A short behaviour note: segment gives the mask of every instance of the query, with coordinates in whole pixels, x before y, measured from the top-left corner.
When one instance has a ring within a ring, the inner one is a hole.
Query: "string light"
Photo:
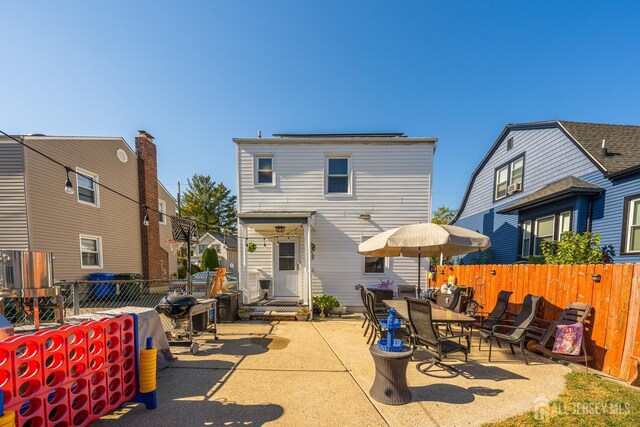
[[[145,226],[149,226],[150,222],[149,221],[148,210],[148,206],[146,205],[142,206],[145,208],[145,215],[143,219],[143,225]]]
[[[71,168],[67,167],[65,167],[66,172],[65,191],[68,195],[73,195],[75,191],[74,190],[73,185],[71,181],[69,175],[70,170],[71,172]]]

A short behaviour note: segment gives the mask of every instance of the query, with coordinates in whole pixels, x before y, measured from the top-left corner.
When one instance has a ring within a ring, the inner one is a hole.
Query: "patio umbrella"
[[[442,261],[442,257],[447,256],[460,255],[487,248],[491,246],[489,237],[474,231],[469,230],[462,227],[429,223],[408,225],[383,232],[365,241],[358,246],[358,253],[368,256],[393,257],[401,256],[418,258],[418,282],[417,293],[421,293],[420,284],[421,278],[420,274],[421,262],[421,257],[429,257],[440,256]]]

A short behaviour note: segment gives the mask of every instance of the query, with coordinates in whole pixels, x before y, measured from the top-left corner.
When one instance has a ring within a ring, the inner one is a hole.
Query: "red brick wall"
[[[140,212],[141,225],[146,213],[149,219],[149,226],[141,226],[142,271],[146,279],[169,279],[169,264],[168,253],[160,245],[160,233],[158,212],[147,210],[141,205]],[[151,136],[142,130],[135,141],[138,158],[139,196],[141,202],[154,209],[158,209],[158,189],[157,168],[156,147]]]

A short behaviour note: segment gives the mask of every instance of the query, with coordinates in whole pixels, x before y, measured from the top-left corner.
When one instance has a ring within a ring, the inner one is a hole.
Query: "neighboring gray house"
[[[540,253],[540,243],[545,240],[558,240],[564,231],[571,230],[577,232],[591,231],[601,236],[601,244],[611,246],[615,253],[614,262],[640,262],[640,126],[601,124],[560,121],[541,122],[507,125],[472,175],[461,205],[452,223],[481,232],[492,239],[493,263],[511,263]],[[464,262],[473,262],[474,254],[464,257]]]
[[[144,211],[136,204],[100,187],[101,182],[135,200],[139,200],[168,214],[175,214],[176,201],[157,179],[156,158],[156,147],[151,136],[142,130],[136,140],[136,152],[120,137],[66,137],[35,135],[15,136],[28,145],[74,169],[88,178],[71,173],[70,177],[75,191],[72,195],[64,192],[66,174],[64,169],[7,137],[0,137],[0,249],[46,251],[55,254],[55,280],[86,279],[91,272],[134,273],[143,274],[148,278],[168,278],[177,273],[177,256],[170,250],[167,240],[171,239],[171,224],[167,216],[148,211],[150,222],[148,228],[142,225]]]
[[[192,261],[193,264],[200,264],[202,254],[207,247],[214,247],[218,255],[220,266],[227,268],[227,272],[237,274],[238,262],[238,245],[236,237],[219,233],[211,232],[207,232],[202,236],[201,236],[193,252]]]
[[[259,286],[260,280],[271,280],[272,285],[267,296],[276,303],[308,303],[313,295],[326,293],[335,296],[343,305],[362,307],[362,302],[356,284],[375,286],[381,280],[393,280],[396,285],[415,285],[418,272],[418,259],[400,258],[363,257],[357,253],[357,247],[364,240],[384,230],[430,219],[433,160],[437,138],[410,138],[402,134],[378,134],[286,135],[280,134],[270,138],[234,138],[237,148],[238,210],[239,262],[239,282],[247,303],[257,302],[266,294]],[[255,252],[247,251],[247,240],[255,246]]]

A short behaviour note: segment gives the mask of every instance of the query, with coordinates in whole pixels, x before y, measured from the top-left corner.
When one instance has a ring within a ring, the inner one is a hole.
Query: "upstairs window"
[[[198,253],[201,254],[205,251],[208,246],[203,244],[202,244],[200,245],[199,246]]]
[[[77,188],[77,199],[80,203],[92,205],[97,207],[99,206],[98,185],[98,175],[94,173],[78,168],[76,168]]]
[[[258,185],[264,185],[266,186],[275,184],[274,175],[273,160],[273,156],[257,156],[256,159],[256,170],[255,183]]]
[[[640,195],[630,197],[625,200],[626,219],[623,230],[624,235],[626,242],[623,246],[625,253],[640,253]]]
[[[350,157],[327,157],[327,175],[326,192],[329,194],[350,194]]]
[[[159,218],[159,223],[164,224],[166,224],[166,202],[162,200],[159,200],[158,204]]]
[[[499,200],[508,196],[522,191],[524,160],[524,156],[520,156],[507,164],[496,169],[495,173],[494,196],[495,201]]]

